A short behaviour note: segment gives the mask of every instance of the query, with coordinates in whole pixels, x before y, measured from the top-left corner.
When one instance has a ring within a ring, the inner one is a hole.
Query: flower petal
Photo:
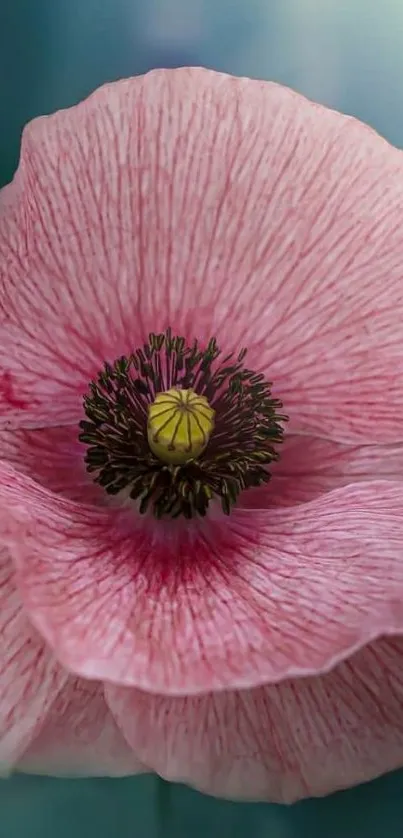
[[[362,650],[327,674],[317,677],[284,682],[278,685],[237,692],[224,692],[196,697],[166,698],[112,685],[107,686],[106,696],[112,710],[134,750],[158,773],[170,780],[189,783],[204,792],[224,797],[285,802],[289,803],[304,797],[319,796],[370,780],[383,773],[403,766],[403,726],[401,709],[403,701],[403,639],[381,639]]]
[[[0,505],[6,514],[9,548],[18,569],[18,586],[30,616],[65,667],[84,677],[111,681],[164,694],[187,694],[232,687],[245,687],[323,671],[379,635],[403,630],[403,487],[398,483],[377,482],[349,486],[297,507],[262,511],[237,511],[229,520],[219,516],[184,528],[181,522],[138,521],[134,512],[80,506],[56,496],[2,464],[0,476]]]
[[[0,772],[10,770],[34,737],[38,729],[45,719],[52,704],[68,677],[45,646],[42,640],[25,615],[16,589],[12,564],[5,550],[1,548],[0,555]]]
[[[53,704],[46,720],[35,739],[19,761],[18,770],[30,773],[49,774],[55,776],[121,776],[146,772],[147,770],[135,757],[119,729],[105,701],[102,685],[70,677],[66,685]]]
[[[84,456],[86,448],[78,439],[79,430],[78,426],[68,426],[31,430],[0,431],[0,448],[3,458],[9,462],[17,469],[56,493],[75,500],[105,504],[107,497],[103,489],[95,484],[85,467]]]
[[[170,325],[187,337],[197,335],[203,340],[214,333],[224,347],[248,345],[250,364],[267,373],[285,402],[293,431],[316,434],[351,443],[393,443],[402,439],[403,375],[401,328],[403,309],[403,154],[361,123],[314,104],[278,85],[230,77],[199,68],[156,72],[102,88],[77,107],[34,121],[24,133],[19,171],[12,192],[18,237],[3,231],[0,241],[12,236],[3,258],[12,264],[7,295],[8,322],[3,326],[3,420],[17,425],[62,424],[77,421],[81,393],[102,362],[132,350],[150,332]]]
[[[292,434],[287,436],[279,451],[280,455],[279,461],[272,465],[272,481],[256,489],[251,489],[244,492],[238,504],[244,508],[267,508],[275,506],[290,506],[298,503],[307,502],[326,492],[354,483],[379,479],[403,482],[403,444],[385,445],[369,445],[353,446],[335,442],[328,439]]]
[[[20,286],[27,274],[27,251],[25,205],[22,179],[17,177],[13,183],[8,185],[0,190],[0,321],[8,319],[10,315],[10,305],[13,309],[13,293],[10,300],[10,288],[14,289]]]

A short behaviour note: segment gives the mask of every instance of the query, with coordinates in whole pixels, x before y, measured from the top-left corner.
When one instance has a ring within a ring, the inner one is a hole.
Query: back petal
[[[23,752],[27,748],[46,719],[51,706],[66,682],[68,675],[57,662],[25,614],[15,585],[14,570],[9,556],[3,547],[0,553],[0,773],[11,770]]]
[[[186,782],[207,793],[234,799],[266,800],[289,803],[305,797],[320,796],[370,780],[382,774],[403,766],[403,726],[401,709],[403,700],[403,642],[401,638],[382,639],[365,648],[327,674],[314,678],[294,680],[249,691],[229,692],[190,698],[162,698],[131,689],[107,686],[107,697],[111,708],[136,753],[161,775],[172,781]]]
[[[136,758],[121,733],[105,701],[102,685],[71,677],[53,704],[46,720],[32,743],[18,763],[18,770],[27,772],[63,776],[121,776],[142,773],[148,770]]]
[[[71,423],[79,418],[82,392],[102,363],[134,349],[149,332],[170,326],[187,337],[216,337],[225,349],[247,345],[250,364],[268,375],[284,401],[293,430],[352,443],[391,443],[402,440],[403,376],[402,329],[403,316],[403,154],[359,122],[318,106],[281,86],[195,69],[160,71],[103,87],[79,106],[32,122],[23,135],[20,166],[13,187],[7,187],[0,223],[0,253],[3,259],[6,323],[0,335],[3,371],[0,377],[0,414],[5,422],[28,426]]]

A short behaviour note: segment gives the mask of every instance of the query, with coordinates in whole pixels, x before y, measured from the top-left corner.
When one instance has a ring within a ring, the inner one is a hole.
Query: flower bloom
[[[149,770],[217,795],[287,801],[360,783],[403,764],[403,447],[403,155],[366,126],[317,105],[280,86],[193,69],[158,72],[103,87],[77,107],[35,120],[25,129],[18,173],[0,195],[1,362],[0,395],[1,446],[0,501],[2,535],[1,582],[0,762],[3,769],[121,775]]]

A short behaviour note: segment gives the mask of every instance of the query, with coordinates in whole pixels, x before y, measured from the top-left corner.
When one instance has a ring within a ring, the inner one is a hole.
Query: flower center
[[[283,439],[283,424],[288,417],[279,412],[283,404],[272,396],[269,381],[243,366],[246,350],[220,359],[221,353],[214,337],[203,350],[196,341],[189,345],[169,329],[163,334],[150,334],[148,343],[129,356],[118,358],[113,364],[107,363],[90,385],[84,400],[85,419],[81,421],[79,439],[87,445],[85,460],[87,469],[109,494],[116,495],[124,491],[137,502],[140,514],[150,510],[158,518],[168,515],[172,517],[205,515],[212,498],[219,497],[224,514],[228,515],[243,490],[266,483],[270,478],[269,465],[278,458],[276,447]]]
[[[208,400],[204,396],[200,396],[191,389],[184,390],[173,388],[162,393],[158,393],[154,401],[148,408],[148,441],[151,451],[161,460],[166,463],[182,465],[200,456],[206,447],[212,431],[215,411],[209,406]]]

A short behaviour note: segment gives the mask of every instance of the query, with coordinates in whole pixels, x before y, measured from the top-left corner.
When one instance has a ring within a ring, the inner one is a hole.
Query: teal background
[[[367,121],[396,145],[403,146],[402,80],[403,76],[403,0],[382,0],[382,4],[361,0],[194,0],[0,0],[0,185],[10,180],[17,164],[20,135],[23,124],[36,115],[75,103],[104,81],[143,72],[152,67],[202,64],[235,73],[275,79],[291,86],[317,100]],[[365,838],[400,838],[403,831],[403,772],[398,772],[366,786],[317,801],[307,801],[289,808],[269,805],[229,803],[208,798],[179,786],[167,786],[155,777],[140,777],[121,780],[60,780],[20,776],[0,782],[0,838],[93,838],[155,838],[159,836],[255,838]]]
[[[63,780],[22,777],[0,783],[0,838],[86,838],[204,838],[384,838],[402,838],[403,776],[398,772],[373,783],[319,800],[308,800],[290,807],[261,804],[231,803],[203,796],[190,789],[175,785],[169,786],[150,776],[113,780]]]

